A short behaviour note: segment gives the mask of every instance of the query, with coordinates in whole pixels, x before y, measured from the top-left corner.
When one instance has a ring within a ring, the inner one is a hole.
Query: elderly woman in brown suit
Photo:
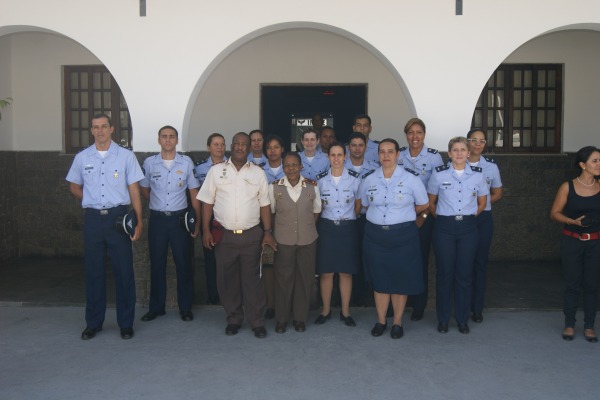
[[[284,333],[291,315],[293,319],[293,326],[297,332],[303,332],[308,317],[311,289],[314,279],[316,259],[316,244],[317,238],[316,221],[321,210],[321,204],[319,192],[316,182],[301,177],[302,164],[300,156],[293,151],[285,155],[283,161],[284,178],[274,181],[269,188],[272,212],[274,213],[274,235],[278,245],[274,261],[275,283],[275,301],[276,333]]]

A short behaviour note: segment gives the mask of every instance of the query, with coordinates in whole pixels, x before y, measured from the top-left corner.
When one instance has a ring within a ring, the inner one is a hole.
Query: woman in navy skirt
[[[330,308],[334,274],[338,272],[342,308],[340,312],[340,320],[348,326],[356,326],[355,322],[350,315],[349,308],[352,289],[352,275],[358,273],[359,259],[358,246],[360,246],[356,221],[356,216],[360,211],[360,203],[357,195],[360,182],[359,174],[353,170],[349,170],[344,167],[346,152],[345,146],[340,143],[333,143],[328,150],[328,156],[331,166],[329,170],[318,175],[318,185],[321,197],[322,211],[317,227],[319,234],[317,245],[317,271],[320,277],[320,286],[323,305],[321,313],[315,320],[315,324],[323,324],[332,316]]]
[[[382,166],[364,178],[360,190],[360,198],[363,206],[367,207],[365,232],[363,242],[365,264],[373,286],[378,319],[370,333],[374,336],[381,336],[387,327],[386,313],[391,300],[394,313],[391,337],[395,339],[403,337],[402,317],[408,295],[420,294],[423,290],[422,266],[419,248],[419,238],[418,229],[415,223],[416,215],[427,209],[429,204],[425,188],[415,171],[398,166],[398,159],[400,152],[398,143],[393,139],[384,139],[379,144],[379,160]]]

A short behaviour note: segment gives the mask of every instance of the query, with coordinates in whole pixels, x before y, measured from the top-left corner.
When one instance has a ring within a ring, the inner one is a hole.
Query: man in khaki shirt
[[[211,167],[197,197],[202,203],[202,215],[203,245],[208,248],[214,247],[217,261],[217,286],[221,300],[227,316],[226,335],[235,335],[241,326],[245,311],[248,322],[257,338],[265,338],[264,313],[266,304],[265,291],[260,274],[260,266],[261,246],[269,245],[276,250],[277,243],[272,235],[271,215],[268,186],[264,172],[261,168],[247,161],[250,148],[250,138],[245,132],[240,132],[233,137],[230,160]],[[221,240],[211,232],[210,222],[212,214],[218,226],[212,228],[223,231]]]

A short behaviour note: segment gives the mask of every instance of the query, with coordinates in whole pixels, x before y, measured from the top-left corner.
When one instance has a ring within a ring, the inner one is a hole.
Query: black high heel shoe
[[[568,341],[572,341],[574,338],[574,330],[573,328],[565,328],[565,330],[563,330],[562,336],[563,340]],[[566,330],[568,329],[573,329],[573,333],[569,334],[566,333]]]
[[[342,312],[340,310],[340,320],[344,322],[346,326],[354,327],[356,324],[352,317],[350,315],[348,316],[344,316]]]
[[[584,330],[584,337],[587,341],[591,343],[595,343],[598,342],[598,338],[595,333],[593,329],[589,328],[585,329]],[[590,334],[586,333],[588,332],[592,333]]]
[[[331,309],[330,312],[326,315],[324,315],[320,314],[315,321],[314,324],[321,325],[319,324],[324,324],[328,320],[330,319],[332,314]]]

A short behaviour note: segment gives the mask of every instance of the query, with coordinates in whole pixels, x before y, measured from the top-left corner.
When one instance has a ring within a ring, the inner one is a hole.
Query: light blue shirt
[[[407,171],[403,168],[398,166],[394,171],[390,179],[386,181],[384,177],[382,168],[377,169],[364,178],[360,188],[360,196],[363,206],[368,207],[366,216],[368,221],[378,225],[391,225],[411,221],[415,221],[416,217],[415,209],[415,205],[423,205],[428,203],[428,197],[424,186],[420,179],[413,173]]]
[[[267,181],[269,184],[275,181],[276,180],[282,179],[285,175],[283,169],[283,164],[282,161],[278,170],[274,174],[268,162],[263,166],[262,165],[263,171],[264,169],[266,175]]]
[[[330,169],[318,176],[318,186],[320,194],[322,208],[321,217],[330,220],[353,220],[357,218],[354,212],[355,203],[358,198],[358,191],[361,180],[358,173],[354,171],[350,171],[345,168],[337,184],[335,182]]]
[[[67,181],[83,186],[83,195],[82,208],[106,209],[118,206],[131,204],[128,186],[143,179],[144,175],[133,152],[118,145],[112,140],[110,146],[103,159],[93,144],[76,155],[66,178]]]
[[[209,169],[215,164],[212,162],[212,158],[209,156],[208,158],[198,163],[194,168],[194,174],[196,178],[200,183],[200,185],[202,185],[205,179]],[[222,161],[224,162],[228,159],[224,156]]]
[[[349,155],[345,160],[344,167],[349,170],[352,170],[359,173],[361,176],[369,172],[377,169],[380,165],[369,160],[365,158],[363,159],[363,163],[361,166],[357,167],[353,165]]]
[[[187,196],[187,190],[199,188],[201,183],[194,177],[193,161],[187,156],[177,153],[169,170],[164,164],[161,155],[157,154],[146,159],[143,164],[143,169],[145,174],[144,179],[140,182],[140,186],[150,189],[150,196],[149,209],[156,211],[179,211],[188,207]]]
[[[413,159],[410,154],[410,151],[408,147],[402,147],[400,153],[398,164],[410,169],[418,173],[421,180],[426,187],[434,169],[439,166],[444,165],[442,158],[438,151],[427,147],[424,145],[419,154]]]
[[[268,160],[266,156],[263,154],[260,159],[255,159],[252,153],[251,152],[248,156],[247,161],[250,162],[251,162],[258,166],[262,168],[264,168],[265,165],[268,164]]]
[[[486,157],[482,156],[476,166],[481,167],[485,179],[489,189],[494,188],[498,188],[502,187],[501,179],[498,167],[493,159]],[[491,211],[491,193],[487,198],[487,202],[486,204],[485,211]]]
[[[330,166],[329,160],[325,154],[317,150],[314,157],[310,163],[305,155],[305,151],[299,152],[303,166],[301,173],[302,176],[308,179],[316,181],[318,175],[328,170]]]
[[[475,215],[477,211],[477,198],[481,196],[485,196],[489,195],[489,189],[485,181],[481,168],[466,166],[463,174],[459,177],[454,168],[451,162],[448,165],[436,167],[429,181],[427,188],[428,193],[438,196],[436,210],[436,214],[444,216],[465,215]]]

